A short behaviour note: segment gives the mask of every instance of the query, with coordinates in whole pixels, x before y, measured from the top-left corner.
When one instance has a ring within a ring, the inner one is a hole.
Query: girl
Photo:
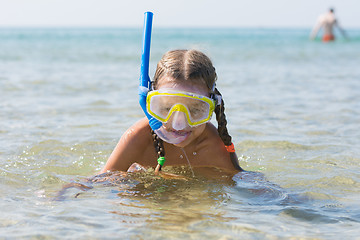
[[[194,50],[175,50],[166,53],[158,64],[152,84],[152,90],[147,94],[146,105],[147,113],[162,123],[162,127],[166,137],[160,136],[150,129],[148,118],[144,118],[137,122],[124,133],[101,172],[117,170],[125,171],[135,162],[147,167],[156,167],[156,174],[160,171],[165,159],[167,165],[175,166],[189,164],[193,167],[201,167],[210,166],[233,172],[241,171],[235,151],[226,127],[227,123],[224,112],[224,103],[221,98],[221,94],[215,87],[217,75],[210,59],[200,51]],[[209,122],[214,110],[218,124],[218,128]],[[155,163],[157,158],[159,163]]]

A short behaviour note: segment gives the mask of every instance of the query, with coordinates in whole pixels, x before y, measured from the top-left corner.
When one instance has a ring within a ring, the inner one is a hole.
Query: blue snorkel
[[[149,66],[150,52],[151,36],[152,26],[153,12],[145,12],[144,17],[143,41],[141,60],[140,84],[139,87],[139,101],[140,105],[149,121],[150,127],[155,131],[159,129],[162,125],[162,123],[154,118],[147,112],[146,107],[146,100],[148,91],[150,90],[151,82],[149,75]]]
[[[149,121],[149,124],[152,130],[153,129],[156,134],[161,127],[162,127],[162,123],[154,118],[147,112],[146,105],[147,94],[150,89],[151,85],[151,81],[149,75],[149,68],[150,50],[151,36],[152,26],[153,12],[145,12],[144,17],[143,41],[141,60],[140,85],[139,86],[139,102],[141,107]],[[165,161],[165,156],[159,156],[157,160],[158,164],[155,170],[155,173],[158,174]]]

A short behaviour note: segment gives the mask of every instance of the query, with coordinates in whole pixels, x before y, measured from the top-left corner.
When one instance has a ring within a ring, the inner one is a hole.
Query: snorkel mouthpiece
[[[149,75],[149,62],[150,54],[151,32],[152,28],[153,12],[145,12],[144,17],[143,41],[141,61],[140,86],[139,84],[139,102],[142,109],[149,121],[149,125],[160,138],[165,141],[172,144],[178,144],[185,140],[187,136],[178,136],[171,132],[167,131],[161,122],[154,118],[147,112],[146,107],[146,100],[147,94],[150,88],[151,83]]]

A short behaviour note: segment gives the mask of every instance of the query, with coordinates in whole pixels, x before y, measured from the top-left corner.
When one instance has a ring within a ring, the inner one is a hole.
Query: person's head
[[[232,145],[231,137],[228,133],[226,120],[224,102],[219,91],[215,86],[217,75],[214,67],[210,59],[202,52],[195,50],[174,50],[165,53],[159,62],[153,79],[152,86],[153,93],[161,95],[163,97],[167,95],[171,98],[162,98],[163,102],[157,101],[160,105],[163,103],[166,114],[162,117],[167,118],[163,125],[166,130],[177,136],[186,136],[183,141],[175,146],[184,147],[200,136],[205,129],[207,120],[209,121],[213,110],[215,110],[218,127],[218,132],[220,137],[226,146]],[[197,107],[193,107],[191,103],[197,100],[201,100],[207,107],[202,108],[208,111],[203,115],[203,122],[196,123],[196,120],[192,119],[191,108],[195,108],[195,112],[198,111]],[[153,131],[154,144],[158,157],[164,157],[165,154],[161,139]],[[241,169],[238,163],[233,163],[237,169]],[[181,105],[185,105],[187,109],[184,109]],[[157,109],[158,113],[162,109]],[[152,104],[150,100],[149,106]],[[177,110],[173,110],[178,106]]]
[[[167,109],[164,113],[163,117],[168,119],[162,119],[163,125],[169,135],[170,133],[174,139],[186,139],[175,145],[183,147],[187,145],[200,135],[204,131],[206,122],[210,120],[214,107],[214,100],[208,98],[213,95],[216,78],[217,78],[215,70],[211,61],[206,55],[199,51],[195,50],[174,50],[166,53],[158,63],[152,85],[153,90],[157,90],[166,95],[157,96],[152,98],[151,103],[153,104],[152,108],[159,113],[161,111],[160,108]],[[161,106],[155,107],[155,103]]]
[[[219,126],[226,126],[226,122],[220,100],[215,108],[216,97],[221,95],[215,87],[215,83],[217,76],[215,69],[210,59],[202,52],[195,50],[175,50],[166,52],[158,64],[152,84],[153,90],[157,90],[162,97],[158,97],[156,101],[149,100],[149,112],[152,109],[160,113],[161,109],[151,107],[151,103],[156,103],[163,106],[162,107],[166,112],[161,120],[168,131],[175,135],[184,136],[185,140],[177,145],[182,147],[187,145],[200,135],[204,130],[206,125],[205,123],[210,120],[211,114],[215,110],[219,122]],[[193,114],[193,110],[199,112],[199,105],[203,106],[201,109],[202,117],[197,120]]]
[[[329,12],[334,13],[334,8],[330,8],[329,11]]]

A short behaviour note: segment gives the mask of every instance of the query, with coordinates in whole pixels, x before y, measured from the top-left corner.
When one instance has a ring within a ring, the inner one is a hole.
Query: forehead
[[[209,95],[209,91],[207,87],[203,84],[196,84],[183,81],[179,80],[175,80],[171,78],[165,77],[158,82],[157,89],[168,88],[174,89],[175,90],[189,92],[201,95],[207,96]]]

